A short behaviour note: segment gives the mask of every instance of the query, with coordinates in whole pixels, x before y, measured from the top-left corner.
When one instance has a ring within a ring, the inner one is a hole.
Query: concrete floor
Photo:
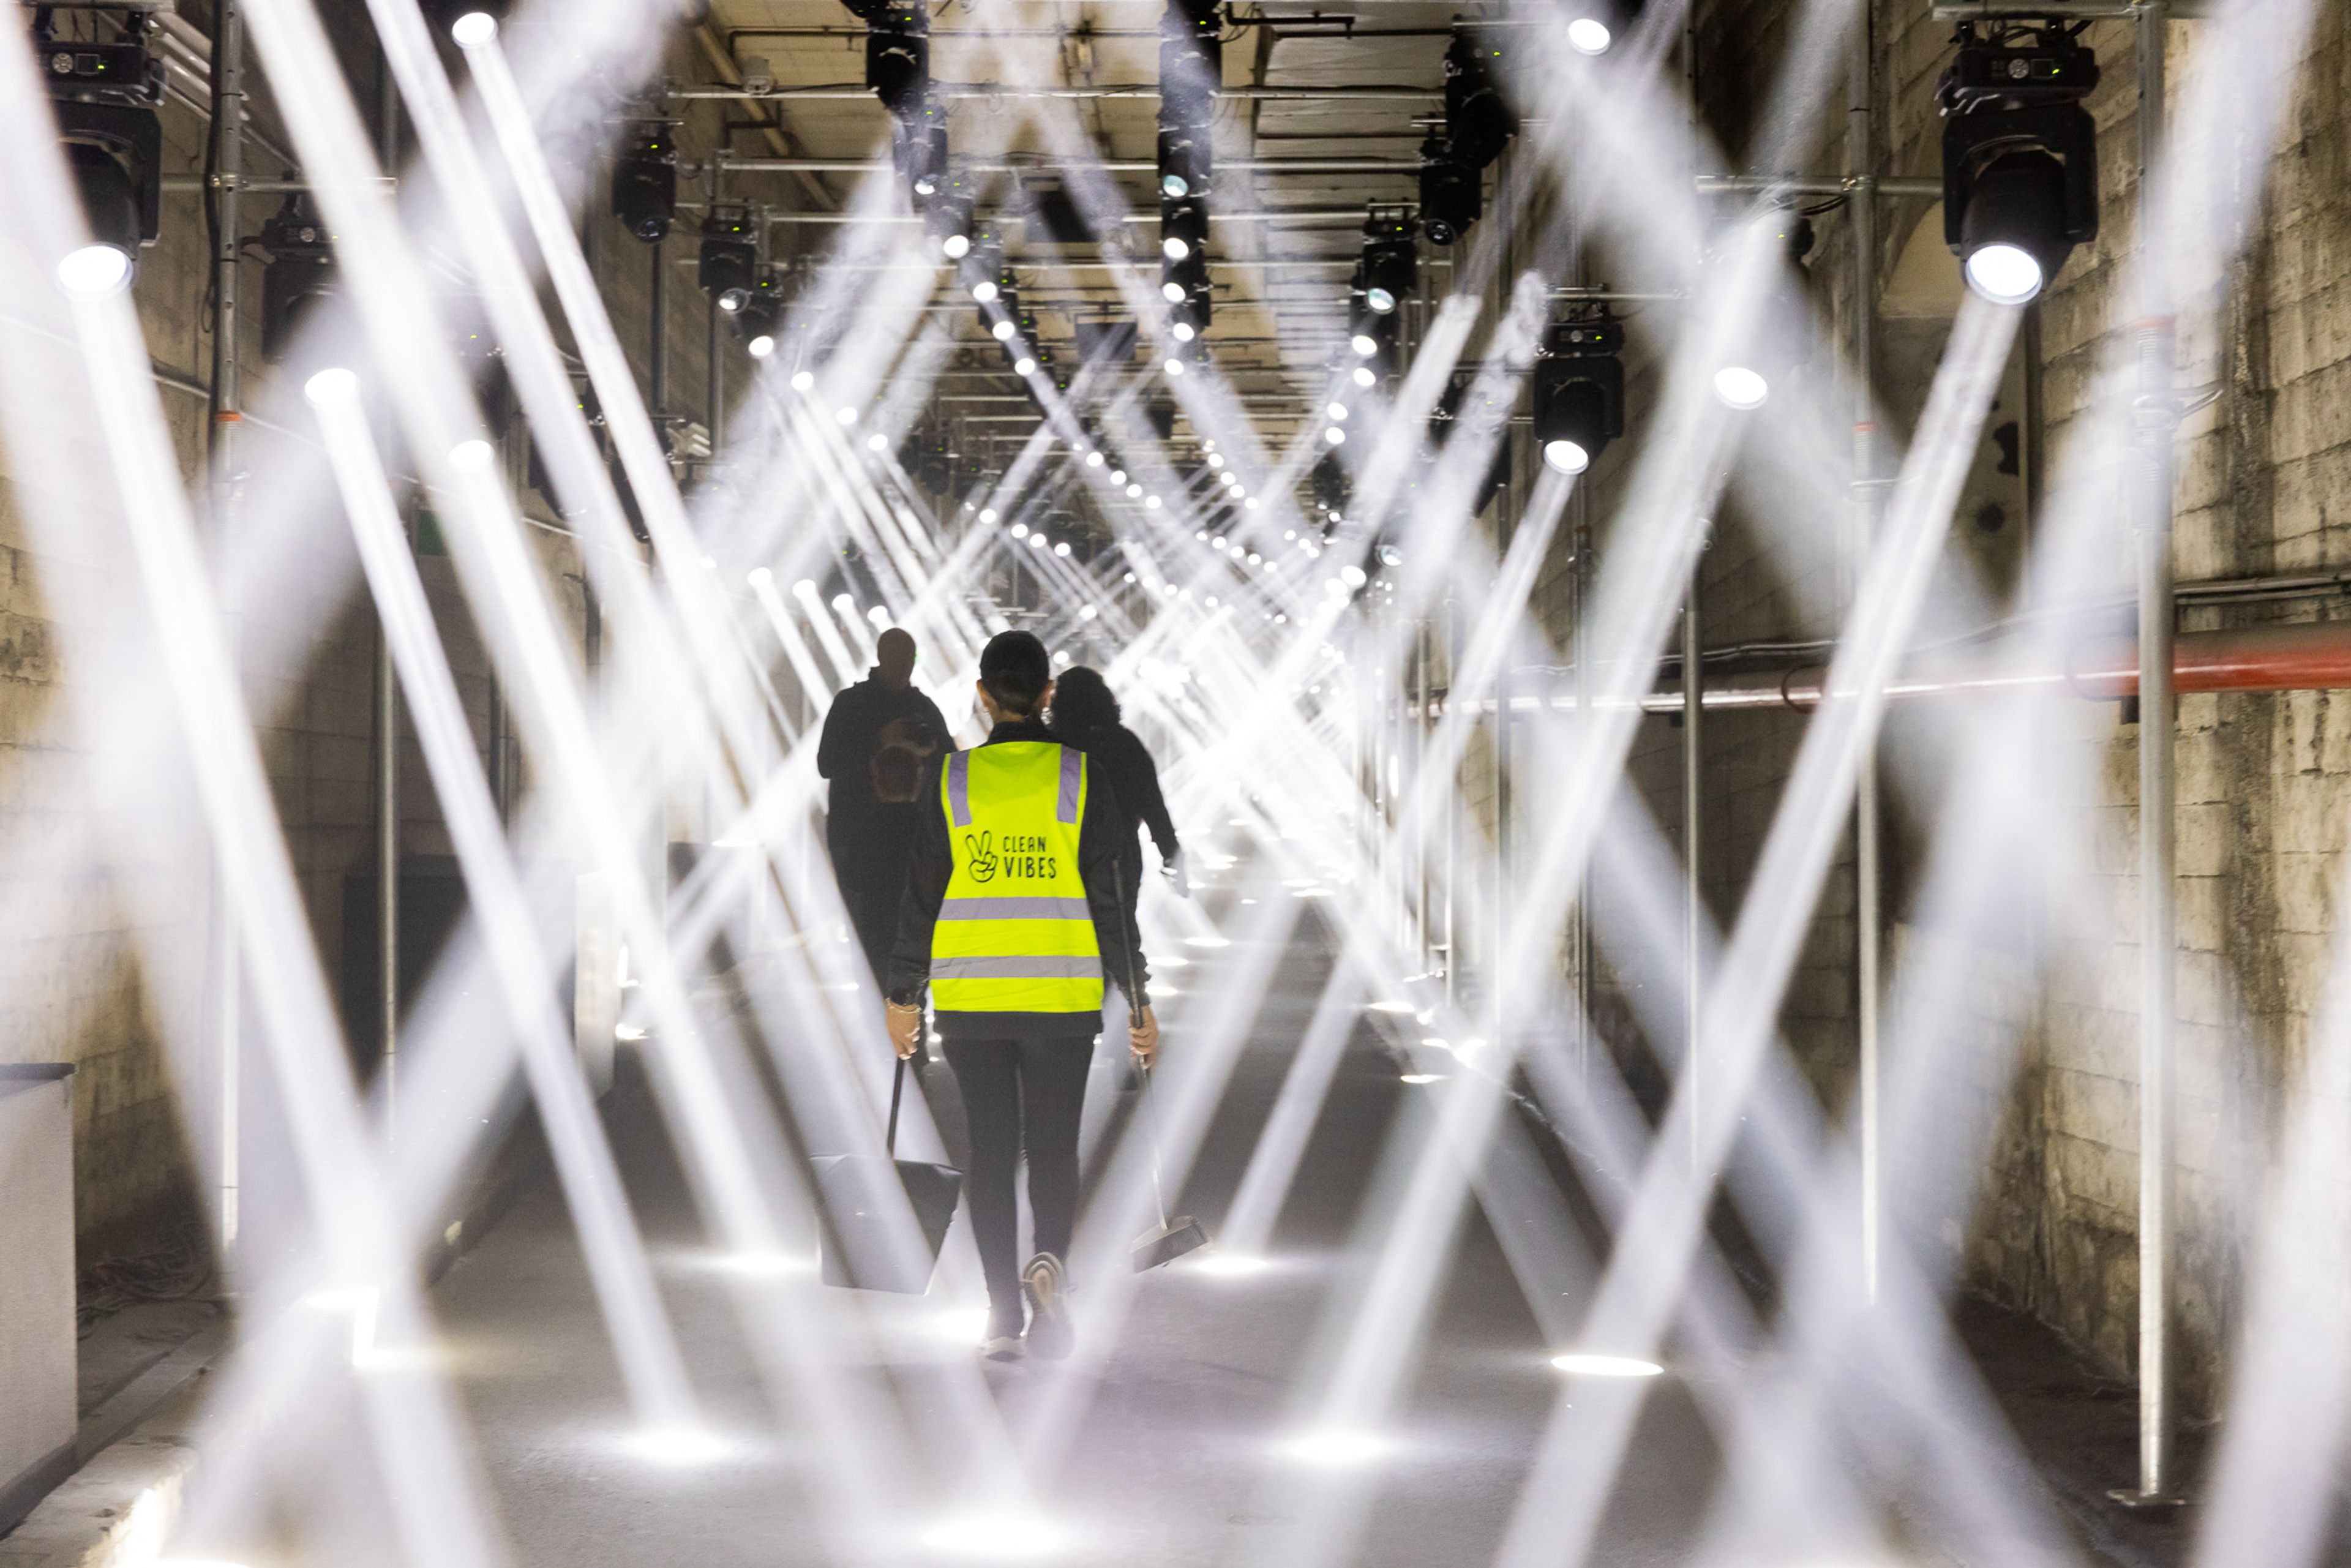
[[[1145,1278],[1066,1461],[1035,1481],[1041,1509],[1068,1532],[1071,1559],[1126,1565],[1322,1563],[1392,1565],[1486,1563],[1508,1523],[1531,1451],[1561,1385],[1493,1235],[1475,1215],[1461,1231],[1420,1372],[1394,1426],[1398,1446],[1374,1465],[1335,1473],[1302,1468],[1275,1451],[1294,1427],[1315,1331],[1332,1291],[1354,1288],[1336,1266],[1401,1094],[1395,1063],[1366,1030],[1357,1030],[1270,1250],[1278,1265],[1249,1279],[1219,1278],[1181,1262]],[[810,1448],[825,1433],[778,1430],[724,1277],[696,1264],[701,1231],[643,1090],[622,1089],[611,1108],[616,1135],[698,1390],[739,1447],[727,1460],[690,1469],[660,1469],[620,1446],[624,1406],[565,1211],[550,1184],[533,1190],[444,1278],[435,1296],[476,1428],[481,1457],[520,1564],[570,1568],[661,1563],[716,1567],[831,1562],[814,1538]],[[1716,1456],[1688,1399],[1667,1379],[1648,1404],[1594,1561],[1626,1565],[1680,1562],[1708,1499]],[[1308,934],[1291,943],[1179,1206],[1217,1229],[1320,987],[1326,959]],[[976,1306],[977,1288],[956,1286],[956,1237],[930,1298],[859,1297],[884,1333],[887,1385],[915,1417],[946,1398],[941,1359],[972,1357],[970,1343],[939,1332],[945,1309]],[[1045,1368],[987,1366],[986,1383],[1017,1436],[1044,1394]],[[926,1454],[907,1479],[917,1507],[946,1508],[957,1456]],[[941,1063],[925,1077],[949,1152],[961,1143],[953,1079]],[[1096,1063],[1094,1111],[1117,1111],[1118,1071],[1107,1058]],[[1213,991],[1216,966],[1196,966],[1184,976],[1185,1006]],[[1185,1049],[1181,1012],[1172,1010],[1169,1050]],[[930,1560],[911,1527],[903,1561]]]

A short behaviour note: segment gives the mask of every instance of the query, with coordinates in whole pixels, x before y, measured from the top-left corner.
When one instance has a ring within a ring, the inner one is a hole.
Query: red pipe
[[[2351,622],[2322,622],[2182,633],[2176,639],[2175,682],[2179,693],[2265,692],[2351,688]],[[1938,663],[1901,675],[1886,688],[1889,698],[2001,693],[2042,687],[2062,688],[2088,700],[2115,700],[2137,695],[2137,649],[2134,638],[2108,636],[2070,649],[2063,671],[2019,669],[1991,644],[1969,663]],[[1826,667],[1813,664],[1779,674],[1740,674],[1708,683],[1704,701],[1708,708],[1778,707],[1811,709],[1826,698]],[[1660,690],[1643,703],[1648,712],[1680,712],[1679,690]]]

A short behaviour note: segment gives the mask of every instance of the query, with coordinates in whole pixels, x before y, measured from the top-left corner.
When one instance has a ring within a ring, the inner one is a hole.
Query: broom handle
[[[885,1154],[894,1158],[894,1138],[898,1124],[904,1081],[906,1073],[906,1059],[897,1058],[885,1134]]]
[[[1155,1195],[1163,1231],[1168,1223],[1162,1183],[1155,1098],[1151,1092],[1151,1067],[1147,1061],[1141,1066]],[[1131,1013],[1134,1010],[1135,990],[1133,960],[1134,950],[1126,925],[1123,876],[1114,859],[1112,867],[1114,894],[1118,903],[1122,963],[1126,970],[1128,1000]]]

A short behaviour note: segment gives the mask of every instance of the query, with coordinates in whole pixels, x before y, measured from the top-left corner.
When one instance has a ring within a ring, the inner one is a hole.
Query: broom
[[[1209,1244],[1209,1238],[1197,1220],[1186,1215],[1169,1219],[1164,1195],[1155,1098],[1151,1092],[1152,1071],[1147,1063],[1142,1069],[1145,1116],[1155,1203],[1160,1220],[1159,1227],[1138,1239],[1130,1248],[1134,1271],[1140,1273],[1160,1266]],[[1114,864],[1113,873],[1119,910],[1123,960],[1127,969],[1127,993],[1131,1009],[1138,994],[1132,960],[1134,946],[1126,926],[1123,877]]]

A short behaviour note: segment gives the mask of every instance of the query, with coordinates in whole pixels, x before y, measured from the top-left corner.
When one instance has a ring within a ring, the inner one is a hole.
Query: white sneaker
[[[983,1359],[999,1363],[1009,1363],[1022,1360],[1027,1348],[1021,1333],[1021,1319],[1017,1311],[1006,1321],[992,1315],[987,1335],[980,1346]]]

